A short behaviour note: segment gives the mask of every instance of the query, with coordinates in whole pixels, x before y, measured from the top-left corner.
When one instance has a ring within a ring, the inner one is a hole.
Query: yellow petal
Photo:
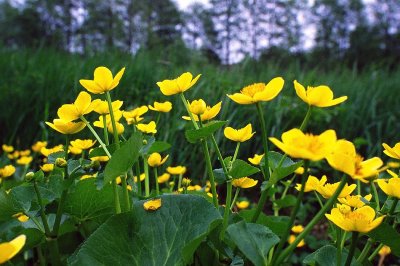
[[[252,104],[256,102],[249,96],[239,93],[235,93],[232,95],[226,95],[235,102],[239,104]]]
[[[78,111],[75,106],[76,105],[70,104],[64,104],[58,109],[57,114],[60,118],[61,119],[67,122],[79,119],[80,115]]]
[[[305,102],[308,104],[309,104],[307,97],[306,91],[304,87],[304,86],[297,82],[297,80],[294,80],[294,86],[296,93],[299,97],[300,98]]]
[[[283,78],[279,77],[277,77],[273,79],[266,85],[264,90],[260,92],[255,93],[254,97],[253,97],[255,101],[269,101],[275,98],[283,88],[284,82]]]
[[[101,66],[102,67],[97,67],[94,72],[94,80],[99,86],[102,90],[104,92],[110,90],[113,79],[112,73],[108,68]]]
[[[101,85],[97,84],[94,80],[89,80],[81,79],[79,82],[85,89],[94,94],[100,94],[104,93],[104,90],[99,86]]]
[[[81,91],[83,92],[80,92],[74,103],[75,106],[78,113],[78,114],[83,115],[89,113],[93,110],[93,107],[89,107],[91,106],[91,96],[87,92]]]
[[[162,204],[162,201],[160,197],[159,199],[155,199],[144,202],[143,206],[146,211],[154,211],[160,208]]]
[[[319,107],[323,107],[330,102],[333,98],[333,93],[329,87],[327,86],[317,86],[319,87],[309,88],[307,92],[307,97],[310,105],[314,105]]]
[[[175,80],[165,80],[161,82],[157,82],[157,84],[159,87],[161,91],[164,95],[169,96],[176,94],[180,92],[176,82]]]
[[[119,82],[123,75],[125,70],[125,67],[121,69],[115,76],[111,84],[110,90],[114,89],[119,83]]]
[[[0,264],[5,262],[11,259],[22,249],[25,244],[26,240],[26,236],[25,235],[21,235],[9,242],[1,243],[0,246]]]

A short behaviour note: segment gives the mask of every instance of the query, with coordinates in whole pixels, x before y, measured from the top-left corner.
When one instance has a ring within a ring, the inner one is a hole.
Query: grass
[[[398,84],[400,84],[400,69],[390,71],[382,65],[374,65],[362,71],[351,69],[337,65],[328,70],[323,64],[310,68],[300,65],[294,57],[292,64],[283,65],[278,62],[256,62],[248,59],[238,65],[227,67],[220,67],[207,63],[206,59],[185,50],[179,51],[140,52],[134,56],[111,51],[89,56],[70,54],[49,50],[26,50],[13,51],[7,50],[0,51],[0,142],[13,144],[20,148],[25,148],[36,140],[49,139],[52,144],[62,140],[60,136],[46,127],[43,121],[49,121],[56,117],[57,108],[63,104],[72,102],[82,88],[79,83],[80,78],[92,78],[94,68],[103,64],[112,69],[113,74],[125,65],[126,71],[119,86],[111,92],[113,99],[123,99],[125,109],[151,103],[155,100],[171,100],[175,106],[171,113],[161,117],[160,126],[161,138],[173,144],[171,151],[172,164],[184,164],[196,160],[199,147],[175,140],[184,138],[183,130],[188,124],[181,119],[184,110],[178,97],[165,97],[160,92],[155,82],[169,78],[173,78],[186,71],[203,74],[197,85],[186,94],[188,99],[202,98],[212,106],[222,100],[224,105],[218,119],[227,120],[232,127],[243,127],[249,122],[253,123],[256,131],[260,132],[253,106],[239,106],[228,99],[225,94],[237,91],[244,86],[257,82],[267,82],[275,76],[282,76],[286,83],[281,95],[273,101],[263,105],[265,112],[270,135],[279,136],[283,131],[299,126],[306,111],[306,106],[295,94],[292,83],[295,78],[304,85],[329,85],[337,96],[347,95],[350,99],[338,107],[316,110],[312,115],[309,127],[310,132],[320,133],[329,128],[336,129],[339,138],[354,140],[363,156],[381,155],[381,143],[385,142],[392,146],[399,141],[400,124],[398,120],[400,113],[398,106]],[[261,145],[253,143],[242,145],[241,152],[242,158],[248,158],[257,152],[261,153]],[[234,145],[223,139],[223,134],[219,132],[216,136],[227,156],[233,153]],[[204,172],[198,167],[191,174],[200,175]],[[261,144],[259,133],[256,142]]]

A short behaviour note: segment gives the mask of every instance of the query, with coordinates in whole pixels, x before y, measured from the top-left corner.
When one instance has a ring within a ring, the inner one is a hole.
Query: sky
[[[175,1],[178,5],[181,10],[185,10],[187,7],[193,3],[198,2],[203,4],[207,4],[208,2],[208,0],[175,0]]]

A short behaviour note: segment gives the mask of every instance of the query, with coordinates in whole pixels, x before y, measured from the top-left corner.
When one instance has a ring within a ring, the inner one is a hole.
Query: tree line
[[[294,55],[315,60],[346,60],[362,66],[372,62],[386,60],[393,63],[400,59],[400,0],[378,0],[374,1],[350,0],[212,0],[206,5],[198,3],[190,5],[185,11],[180,10],[173,0],[28,0],[23,1],[7,0],[0,0],[0,42],[3,47],[17,48],[24,47],[50,47],[64,51],[82,53],[92,53],[112,48],[133,53],[141,49],[149,50],[160,49],[176,44],[201,52],[211,61],[223,64],[231,64],[243,58],[264,59],[284,58]]]

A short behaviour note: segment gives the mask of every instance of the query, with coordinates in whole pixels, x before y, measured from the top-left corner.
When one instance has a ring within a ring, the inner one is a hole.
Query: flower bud
[[[25,181],[29,182],[32,181],[35,175],[35,173],[33,172],[28,172],[25,176]]]
[[[193,100],[189,108],[192,113],[196,115],[200,115],[204,113],[206,111],[207,107],[205,101],[201,99],[197,100]]]
[[[67,161],[63,158],[57,158],[55,161],[55,165],[58,167],[63,168],[67,166]]]

